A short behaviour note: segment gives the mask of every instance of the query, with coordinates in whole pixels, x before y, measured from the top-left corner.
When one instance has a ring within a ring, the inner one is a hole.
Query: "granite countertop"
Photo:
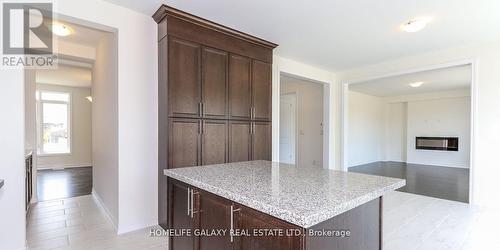
[[[252,161],[250,162],[243,162],[163,170],[165,175],[204,190],[302,227],[308,228],[383,195],[388,192],[399,188],[405,185],[405,180],[399,179],[323,169],[318,167],[304,167],[266,161]]]

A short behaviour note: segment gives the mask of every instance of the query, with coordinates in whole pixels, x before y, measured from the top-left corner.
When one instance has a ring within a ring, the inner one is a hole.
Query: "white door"
[[[285,94],[281,95],[280,100],[280,141],[279,154],[280,162],[284,163],[295,164],[296,160],[296,98],[296,93],[289,94]]]

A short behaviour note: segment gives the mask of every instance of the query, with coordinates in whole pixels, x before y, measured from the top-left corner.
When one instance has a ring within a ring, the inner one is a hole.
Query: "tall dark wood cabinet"
[[[185,223],[174,213],[167,213],[168,210],[179,210],[186,198],[181,194],[188,192],[179,187],[170,185],[163,173],[163,169],[252,160],[271,160],[272,74],[273,49],[278,45],[167,6],[162,5],[152,17],[158,23],[159,83],[159,142],[158,176],[159,188],[159,224],[166,229],[169,223]],[[207,200],[201,205],[216,206]],[[203,242],[196,241],[202,249]],[[208,219],[200,222],[211,224]],[[173,245],[183,245],[174,241]],[[167,191],[167,187],[174,190]]]

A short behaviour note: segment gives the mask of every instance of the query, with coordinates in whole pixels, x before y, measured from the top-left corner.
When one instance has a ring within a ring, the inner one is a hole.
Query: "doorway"
[[[324,157],[323,152],[323,147],[324,101],[324,85],[320,83],[306,80],[287,75],[280,75],[280,113],[279,150],[280,162],[302,166],[311,166],[324,167],[323,161]]]
[[[474,113],[474,63],[459,63],[439,66],[368,79],[344,84],[344,119],[343,144],[344,169],[349,171],[407,179],[407,185],[398,191],[406,192],[467,203],[471,202],[472,173],[473,169]]]

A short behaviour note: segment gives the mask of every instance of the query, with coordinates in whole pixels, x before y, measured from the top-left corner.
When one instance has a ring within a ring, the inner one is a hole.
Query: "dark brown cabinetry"
[[[198,117],[200,115],[200,101],[201,97],[200,78],[200,46],[197,44],[174,38],[170,38],[168,42],[169,43],[168,52],[168,73],[169,78],[168,93],[169,100],[168,108],[170,116],[183,117]]]
[[[252,122],[253,127],[252,132],[252,160],[271,160],[271,127],[270,123],[266,122]]]
[[[171,249],[209,250],[216,249],[245,249],[250,250],[271,249],[302,249],[303,238],[292,234],[288,236],[273,236],[253,237],[254,231],[259,229],[270,230],[291,230],[295,232],[303,232],[301,228],[265,214],[210,193],[190,186],[184,183],[169,178],[169,203],[169,228],[176,229],[186,229],[190,231],[182,236],[177,235],[169,238]],[[215,232],[219,234],[206,235]]]
[[[227,99],[227,94],[228,84],[227,79],[228,57],[228,53],[226,52],[210,48],[203,48],[202,72],[202,97],[202,116],[210,118],[226,118],[228,110]]]
[[[152,16],[158,24],[159,78],[159,143],[158,173],[159,177],[159,224],[165,228],[167,224],[167,179],[163,174],[163,169],[250,160],[254,159],[271,160],[271,119],[272,51],[277,45],[164,5]]]
[[[249,208],[242,206],[238,213],[237,228],[246,232],[260,232],[256,230],[274,230],[272,229],[284,230],[281,232],[288,232],[289,236],[284,235],[280,236],[277,235],[273,236],[269,235],[252,237],[238,237],[236,243],[237,249],[245,250],[270,249],[268,250],[281,249],[302,249],[302,237],[293,237],[294,233],[304,232],[299,227],[285,222],[268,215],[259,212]]]
[[[168,212],[169,222],[168,227],[178,229],[185,229],[192,230],[194,227],[194,221],[191,215],[191,191],[190,187],[180,182],[174,181],[169,181],[168,189],[169,193],[168,195],[171,202],[169,202]],[[169,244],[171,249],[181,250],[194,249],[194,235],[183,234],[175,237],[171,237]]]
[[[308,228],[298,226],[232,201],[168,177],[169,198],[168,221],[168,227],[175,230],[179,233],[185,229],[183,236],[179,234],[169,237],[170,249],[209,250],[213,249],[230,250],[250,250],[275,249],[292,250],[341,249],[382,249],[382,198],[375,199]],[[349,237],[339,237],[321,233],[331,233],[340,231],[349,231]]]
[[[233,55],[231,55],[229,62],[229,93],[230,117],[234,119],[250,119],[251,113],[251,67],[251,60],[245,57]]]
[[[272,79],[272,66],[271,64],[255,60],[254,60],[252,64],[252,109],[253,107],[252,119],[260,120],[271,121],[271,107]]]

